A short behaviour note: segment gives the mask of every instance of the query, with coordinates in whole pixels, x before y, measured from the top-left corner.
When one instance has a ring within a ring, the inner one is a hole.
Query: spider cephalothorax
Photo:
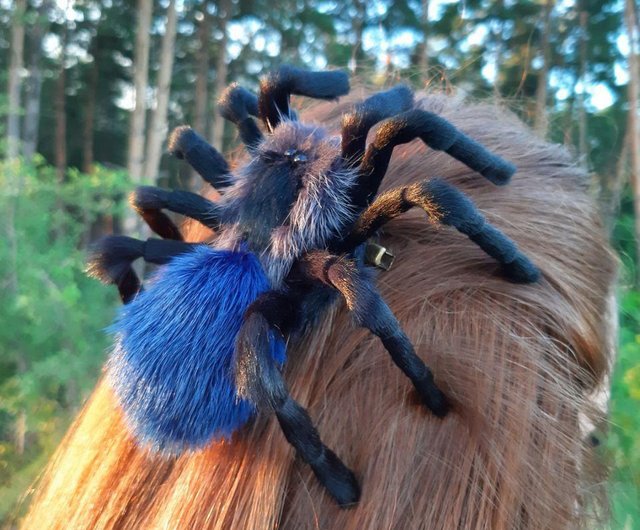
[[[322,128],[305,125],[297,121],[285,120],[254,150],[252,158],[235,173],[235,184],[229,188],[220,201],[223,222],[233,226],[237,236],[248,243],[250,250],[259,256],[273,285],[278,285],[289,271],[294,260],[307,250],[324,247],[331,238],[339,235],[354,219],[355,209],[349,205],[349,192],[354,186],[356,175],[354,169],[343,163],[340,157],[340,143],[338,138],[328,136]]]
[[[169,148],[222,193],[217,203],[192,193],[140,186],[131,197],[132,205],[161,238],[142,241],[122,236],[107,237],[96,245],[89,270],[105,281],[116,284],[125,303],[113,328],[117,340],[106,371],[133,435],[145,446],[170,454],[203,447],[212,440],[231,436],[258,410],[274,411],[287,439],[341,506],[358,501],[360,490],[354,475],[322,441],[307,412],[290,396],[280,370],[285,360],[285,344],[313,326],[320,312],[341,296],[358,324],[379,337],[395,363],[409,377],[425,405],[438,417],[448,412],[448,402],[379,293],[365,258],[364,245],[386,222],[414,207],[422,208],[433,222],[455,227],[501,264],[503,273],[512,281],[535,282],[539,271],[503,233],[488,223],[465,194],[440,179],[430,179],[377,194],[395,146],[419,138],[431,148],[445,151],[497,185],[506,184],[516,168],[492,154],[439,116],[414,107],[413,94],[403,85],[369,97],[344,116],[341,137],[330,137],[321,126],[299,123],[288,105],[291,93],[330,100],[348,92],[347,76],[340,72],[309,72],[286,66],[262,79],[259,97],[236,85],[229,86],[218,103],[223,117],[235,123],[249,153],[247,161],[232,172],[220,154],[187,126],[174,130]],[[211,244],[183,242],[181,233],[162,209],[185,215],[216,231]],[[138,257],[162,266],[144,291],[131,265]],[[378,124],[371,144],[366,146],[367,133]],[[262,120],[266,137],[252,117]]]

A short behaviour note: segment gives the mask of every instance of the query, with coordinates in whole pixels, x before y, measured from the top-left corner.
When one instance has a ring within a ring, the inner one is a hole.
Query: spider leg
[[[360,179],[351,194],[352,204],[364,208],[372,201],[387,170],[393,149],[398,145],[410,142],[418,138],[432,149],[444,151],[497,185],[506,184],[516,169],[512,164],[493,154],[480,144],[460,131],[448,121],[436,114],[420,109],[412,109],[387,120],[380,125],[372,142],[367,149],[360,168]]]
[[[270,291],[260,296],[248,309],[236,342],[236,382],[239,396],[253,402],[256,406],[273,410],[287,440],[295,449],[297,453],[312,469],[318,479],[340,506],[345,507],[358,501],[360,494],[359,486],[354,475],[331,449],[324,445],[307,411],[290,396],[287,386],[272,353],[273,340],[283,341],[283,337],[296,323],[301,303],[289,293]]]
[[[133,207],[155,233],[166,239],[183,240],[181,232],[167,215],[160,210],[165,209],[191,218],[210,228],[214,229],[219,226],[219,217],[220,207],[215,203],[197,194],[185,191],[176,190],[172,191],[150,186],[139,186],[130,196],[130,202]]]
[[[225,119],[234,123],[237,127],[242,141],[250,150],[255,148],[262,141],[263,137],[262,133],[251,116],[258,116],[258,100],[257,96],[234,82],[223,92],[218,101],[218,106],[219,114]]]
[[[442,392],[435,383],[432,372],[417,355],[409,339],[402,329],[399,323],[373,283],[370,271],[366,269],[359,269],[355,263],[344,256],[338,256],[325,251],[311,251],[299,260],[300,270],[307,279],[319,281],[339,291],[343,296],[358,325],[368,329],[381,340],[394,362],[412,382],[424,403],[435,416],[444,417],[449,409],[448,401]]]
[[[210,145],[197,133],[191,128],[187,126],[181,126],[174,129],[168,140],[168,151],[179,159],[185,159],[194,170],[207,182],[215,188],[219,190],[228,186],[231,184],[229,165],[224,158],[215,148]]]
[[[514,242],[498,229],[486,221],[471,199],[459,190],[442,179],[436,178],[389,190],[380,196],[363,212],[346,238],[336,245],[336,251],[349,252],[373,236],[385,223],[414,207],[421,207],[432,221],[452,226],[467,236],[489,255],[501,263],[504,274],[513,281],[521,283],[534,283],[540,278],[540,272],[524,253],[520,251]]]
[[[268,74],[261,79],[258,103],[259,116],[269,131],[273,131],[283,117],[291,118],[289,106],[289,98],[292,94],[321,99],[334,99],[349,92],[349,85],[348,76],[342,71],[309,71],[287,65],[281,67],[277,70]]]
[[[367,135],[370,129],[379,122],[408,110],[412,108],[414,103],[413,93],[406,85],[399,85],[389,90],[377,93],[357,104],[352,112],[345,115],[342,120],[342,158],[349,164],[359,165],[365,152]]]
[[[168,263],[175,256],[192,251],[197,244],[171,240],[149,239],[144,241],[124,236],[105,236],[91,246],[87,266],[87,271],[89,275],[96,278],[105,283],[116,285],[123,303],[129,303],[141,290],[141,283],[131,264],[140,257],[146,262],[161,265]]]

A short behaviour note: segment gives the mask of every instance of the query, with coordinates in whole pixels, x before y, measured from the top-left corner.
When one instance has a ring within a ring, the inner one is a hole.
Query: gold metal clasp
[[[365,262],[370,265],[373,265],[381,269],[386,271],[390,269],[394,261],[395,257],[388,249],[378,244],[371,242],[367,242],[365,249]]]

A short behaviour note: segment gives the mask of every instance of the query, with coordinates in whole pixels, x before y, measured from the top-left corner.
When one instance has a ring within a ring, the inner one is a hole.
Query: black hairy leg
[[[256,123],[250,116],[258,116],[258,99],[256,95],[235,83],[233,83],[225,89],[218,101],[218,110],[220,115],[225,119],[235,124],[238,130],[242,141],[248,149],[252,150],[262,141],[263,136]]]
[[[319,250],[309,252],[299,260],[298,264],[305,279],[318,281],[334,288],[342,294],[358,325],[368,329],[381,340],[394,362],[412,382],[423,402],[435,416],[444,417],[450,408],[445,396],[435,383],[432,372],[416,354],[411,342],[388,306],[376,288],[369,270],[358,268],[354,262],[343,255],[339,256],[325,251]]]
[[[348,164],[359,165],[365,152],[367,135],[369,131],[374,125],[383,120],[394,116],[412,108],[414,103],[413,93],[406,85],[399,85],[386,91],[377,93],[355,105],[353,111],[346,114],[342,120],[341,144],[342,152],[342,157]]]
[[[139,186],[130,196],[130,202],[133,207],[155,233],[166,239],[182,240],[182,234],[169,217],[160,210],[165,209],[186,216],[199,222],[208,228],[215,229],[219,226],[219,208],[217,204],[197,194],[179,190],[167,190],[150,186]]]
[[[300,298],[291,293],[268,291],[260,296],[248,309],[236,341],[235,366],[238,395],[253,402],[259,409],[266,406],[275,413],[286,439],[295,449],[297,453],[312,469],[318,479],[340,506],[346,507],[357,502],[360,496],[360,489],[354,474],[331,449],[324,445],[307,411],[290,396],[287,386],[276,362],[270,353],[274,333],[284,336],[297,324],[301,309]]]
[[[168,151],[179,159],[185,159],[193,169],[207,182],[215,188],[220,190],[226,187],[231,183],[229,166],[223,156],[213,147],[209,144],[197,133],[191,128],[187,126],[180,126],[173,130],[168,140]]]
[[[541,277],[539,271],[526,255],[519,250],[516,244],[497,228],[487,222],[470,198],[459,190],[442,179],[434,178],[387,191],[381,195],[363,212],[346,238],[334,246],[337,252],[348,252],[354,249],[376,233],[387,222],[414,207],[422,208],[432,221],[451,226],[466,235],[484,251],[500,263],[505,276],[511,280],[520,283],[534,283]]]
[[[192,251],[197,244],[171,240],[149,239],[145,241],[125,236],[105,236],[91,246],[87,269],[88,274],[105,283],[116,285],[123,303],[129,303],[141,290],[141,283],[131,264],[140,257],[147,263],[162,265],[167,263],[175,256]]]
[[[375,138],[367,148],[359,171],[360,175],[358,183],[351,192],[351,203],[362,209],[371,203],[387,170],[393,150],[397,145],[408,143],[419,138],[432,149],[444,151],[473,170],[478,172],[494,184],[503,185],[507,183],[516,169],[511,163],[492,153],[480,144],[460,131],[452,124],[436,114],[420,109],[411,109],[383,122],[376,132]]]
[[[309,71],[286,65],[268,74],[261,79],[258,103],[259,116],[270,132],[279,124],[282,118],[291,118],[289,99],[291,95],[298,95],[321,99],[334,99],[349,92],[348,76],[342,71]]]

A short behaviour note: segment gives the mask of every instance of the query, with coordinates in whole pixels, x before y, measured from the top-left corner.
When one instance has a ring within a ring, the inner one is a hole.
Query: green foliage
[[[634,278],[637,278],[637,269],[639,265],[637,261],[635,243],[634,227],[633,200],[631,190],[627,190],[630,192],[622,196],[619,215],[613,233],[613,240],[619,255],[624,265],[625,279],[632,283]]]
[[[6,324],[0,328],[0,497],[3,490],[26,486],[38,470],[33,464],[34,459],[42,462],[56,444],[69,419],[93,386],[103,361],[107,338],[103,329],[109,322],[116,299],[115,293],[84,275],[85,249],[87,228],[105,216],[118,214],[122,197],[128,187],[124,173],[97,167],[90,176],[71,170],[63,183],[57,182],[55,169],[43,164],[29,165],[17,163],[0,163],[0,213],[5,231],[0,251],[0,321]],[[23,454],[18,451],[16,443],[16,426],[21,415],[26,419]],[[5,514],[0,511],[0,522]]]
[[[640,523],[640,413],[640,338],[640,291],[628,291],[622,295],[620,306],[620,339],[617,363],[611,386],[611,424],[608,439],[608,448],[613,462],[614,470],[610,485],[612,503],[614,528],[637,528],[634,524]]]

